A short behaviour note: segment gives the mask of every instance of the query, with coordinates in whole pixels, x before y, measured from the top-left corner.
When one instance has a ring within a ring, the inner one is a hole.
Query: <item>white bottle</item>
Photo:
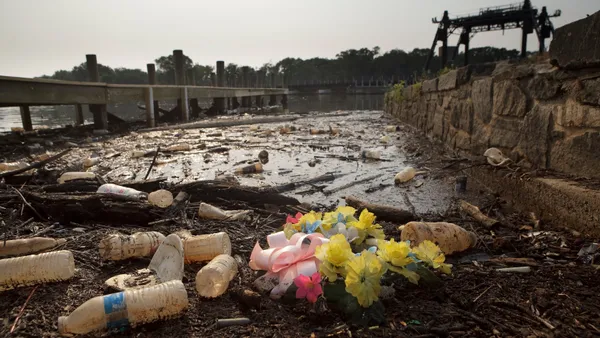
[[[52,252],[0,260],[0,291],[7,290],[17,287],[26,286],[42,283],[60,281],[69,279],[74,275],[75,269],[73,254],[67,250],[61,250]]]
[[[229,283],[234,277],[237,274],[238,268],[236,260],[230,255],[223,254],[216,257],[212,260],[197,273],[196,280],[196,289],[199,294],[204,297],[212,298],[220,296],[227,290]]]
[[[178,280],[175,280],[144,288],[129,290],[117,293],[92,298],[81,305],[68,316],[62,316],[58,318],[58,330],[60,334],[84,334],[96,331],[133,326],[174,317],[180,314],[189,304],[186,290],[182,282]]]
[[[138,200],[146,196],[146,193],[137,190],[132,188],[124,187],[117,185],[108,183],[102,185],[98,188],[97,193],[104,194],[108,194],[117,195],[127,199]]]
[[[79,179],[95,179],[96,177],[94,173],[92,172],[66,172],[59,177],[57,181],[60,184],[62,184],[69,181]]]
[[[231,255],[231,244],[229,236],[224,232],[219,232],[217,233],[194,236],[192,236],[188,233],[179,235],[183,240],[185,260],[186,263],[210,261],[217,256],[223,254]]]
[[[153,255],[165,237],[164,235],[158,232],[138,232],[131,235],[115,234],[108,235],[101,240],[99,244],[99,251],[101,259],[110,260],[122,260],[135,257],[148,257]]]
[[[83,162],[83,166],[86,168],[91,167],[99,163],[100,162],[100,158],[98,157],[92,157],[85,159]]]
[[[59,245],[66,243],[66,239],[59,239],[39,237],[34,237],[32,238],[11,240],[5,241],[0,241],[0,257],[26,255],[42,251],[53,248]]]
[[[412,167],[407,167],[403,169],[400,172],[395,175],[394,180],[396,184],[408,182],[414,178],[416,174],[416,170]]]

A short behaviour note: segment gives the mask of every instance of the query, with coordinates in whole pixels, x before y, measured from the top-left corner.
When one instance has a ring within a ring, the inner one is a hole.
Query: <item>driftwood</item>
[[[353,207],[357,209],[367,209],[375,214],[379,220],[385,220],[394,222],[399,223],[405,223],[417,220],[417,216],[411,212],[397,208],[389,206],[374,204],[359,200],[358,198],[351,196],[344,197],[346,204]]]
[[[54,193],[81,192],[96,192],[100,185],[100,183],[95,179],[87,180],[83,179],[81,180],[75,180],[66,182],[62,184],[58,184],[46,185],[41,188],[42,191]],[[166,181],[165,177],[160,179],[155,179],[144,181],[129,181],[115,182],[114,184],[135,189],[140,191],[149,193],[156,190],[160,189],[160,183]]]
[[[380,177],[384,175],[385,174],[377,174],[375,175],[369,176],[361,179],[352,181],[342,185],[335,187],[331,187],[323,190],[324,195],[328,195],[339,191],[353,186],[359,184],[360,184],[371,181]]]
[[[0,178],[14,176],[32,169],[39,168],[45,165],[46,164],[56,160],[60,158],[69,152],[72,149],[67,149],[63,151],[44,160],[37,162],[35,162],[31,164],[26,167],[19,169],[0,173]]]
[[[301,186],[306,185],[310,185],[322,182],[335,180],[335,179],[343,176],[346,174],[337,174],[330,173],[323,175],[307,180],[295,182],[288,183],[283,185],[273,187],[272,189],[276,192],[285,192],[293,190]]]
[[[478,207],[467,202],[463,200],[461,200],[459,205],[460,209],[468,214],[477,221],[481,224],[487,228],[490,228],[500,223],[499,221],[491,218],[483,214]]]
[[[267,118],[239,119],[239,120],[211,121],[201,122],[196,122],[159,127],[141,129],[137,132],[144,132],[159,131],[177,129],[198,129],[207,128],[222,127],[259,124],[273,123],[288,122],[293,121],[298,119],[298,117],[269,117]]]

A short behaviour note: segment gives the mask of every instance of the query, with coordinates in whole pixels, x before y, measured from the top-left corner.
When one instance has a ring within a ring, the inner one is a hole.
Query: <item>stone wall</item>
[[[495,64],[473,65],[454,70],[435,79],[426,81],[386,95],[386,112],[418,128],[431,137],[440,140],[453,149],[480,155],[489,147],[498,147],[518,165],[535,168],[550,169],[574,175],[600,178],[600,69],[568,70],[554,67],[549,63],[515,63],[504,62]]]

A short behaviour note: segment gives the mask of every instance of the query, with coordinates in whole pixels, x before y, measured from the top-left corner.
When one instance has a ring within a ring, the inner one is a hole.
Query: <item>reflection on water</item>
[[[311,94],[309,95],[290,95],[288,99],[290,112],[304,112],[317,111],[328,112],[338,110],[383,110],[383,95],[351,95]],[[38,106],[30,108],[33,126],[38,126],[58,127],[74,123],[75,111],[73,106]],[[136,104],[122,104],[120,105],[109,105],[107,110],[112,113],[127,121],[145,120],[145,111],[139,109]],[[22,127],[19,107],[0,107],[0,132],[10,131],[11,127]],[[93,118],[87,106],[83,107],[85,123],[92,123]],[[175,102],[162,102],[160,106],[166,109],[173,106]],[[210,101],[198,102],[202,106],[206,107],[210,106]]]

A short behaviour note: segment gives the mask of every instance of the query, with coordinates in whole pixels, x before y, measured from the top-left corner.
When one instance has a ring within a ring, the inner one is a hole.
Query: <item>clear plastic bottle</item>
[[[229,283],[234,277],[237,274],[238,268],[236,260],[231,256],[227,254],[222,254],[213,259],[196,274],[196,289],[199,294],[204,297],[212,298],[220,296],[227,290]]]
[[[179,234],[183,241],[185,260],[186,263],[209,261],[221,254],[231,255],[231,244],[229,236],[224,232],[219,232],[217,233],[194,236],[189,235],[189,233],[184,235]]]
[[[108,183],[102,185],[98,188],[97,193],[104,194],[108,194],[117,195],[127,199],[138,200],[148,195],[147,194],[132,188],[124,187],[117,185]]]
[[[205,203],[200,203],[198,210],[198,214],[200,218],[208,219],[223,220],[242,220],[247,219],[251,211],[249,210],[223,210],[219,208],[209,204]]]
[[[263,172],[263,167],[261,163],[257,163],[255,164],[243,167],[238,168],[234,171],[238,174],[242,174],[259,173]]]
[[[40,237],[35,237],[31,238],[4,241],[0,241],[0,257],[26,255],[50,249],[62,244],[66,243],[66,239],[59,239]]]
[[[27,167],[28,164],[24,162],[2,162],[4,163],[0,163],[0,172],[9,171],[20,169]]]
[[[60,281],[69,279],[74,275],[75,269],[73,254],[67,250],[61,250],[52,252],[5,259],[0,260],[0,291],[7,290],[17,287],[26,286],[42,283]]]
[[[412,167],[406,167],[399,172],[395,175],[394,180],[396,184],[408,182],[414,178],[416,174],[416,170]]]
[[[94,173],[92,172],[66,172],[59,177],[57,181],[60,185],[68,181],[80,179],[95,179],[96,177]]]
[[[475,246],[477,242],[477,238],[475,234],[453,223],[439,222],[409,222],[402,228],[401,237],[402,241],[410,240],[411,246],[415,246],[426,240],[436,243],[445,254],[451,254],[455,252],[461,252]]]
[[[137,257],[148,257],[154,254],[165,237],[164,235],[158,232],[138,232],[131,235],[117,234],[112,234],[105,237],[99,242],[99,251],[101,259],[110,260],[122,260]]]
[[[59,316],[58,321],[58,330],[60,334],[84,334],[102,330],[134,326],[175,317],[188,307],[188,297],[183,283],[177,280],[167,282],[144,288],[129,290],[117,293],[92,298],[81,305],[68,316]]]

